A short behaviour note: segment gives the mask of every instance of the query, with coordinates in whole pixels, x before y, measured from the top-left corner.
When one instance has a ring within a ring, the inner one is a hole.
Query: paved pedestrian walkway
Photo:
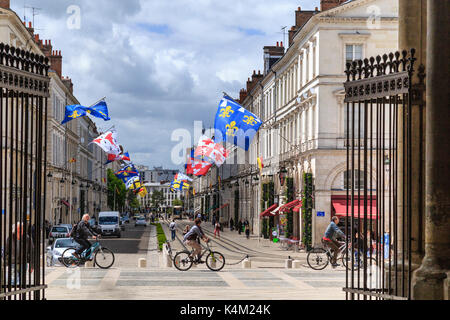
[[[225,269],[220,272],[213,272],[199,267],[185,272],[174,270],[156,270],[127,268],[123,269],[115,268],[104,270],[85,268],[70,269],[60,268],[49,268],[46,276],[49,287],[46,293],[47,299],[77,299],[89,300],[112,299],[162,299],[167,300],[190,299],[194,291],[196,299],[212,300],[217,299],[237,300],[250,299],[270,300],[287,299],[305,300],[310,299],[344,299],[345,295],[342,290],[345,282],[345,273],[341,272],[271,269]]]

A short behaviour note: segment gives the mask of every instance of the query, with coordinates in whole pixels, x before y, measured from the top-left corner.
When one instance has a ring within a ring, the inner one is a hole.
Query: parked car
[[[99,212],[99,222],[98,224],[101,231],[101,235],[103,236],[110,235],[114,235],[118,237],[119,239],[121,236],[120,217],[120,213],[116,211],[111,211],[109,212]]]
[[[49,235],[49,239],[50,243],[59,238],[68,238],[70,235],[70,231],[69,227],[60,225],[59,225],[52,227],[50,232]]]
[[[135,222],[135,227],[138,226],[142,226],[146,227],[147,225],[147,223],[145,217],[141,216],[137,218]]]
[[[68,228],[70,233],[71,229],[72,231],[73,225],[69,224],[59,224],[56,226],[64,226]]]
[[[63,265],[62,264],[60,260],[61,257],[63,252],[68,248],[77,248],[80,246],[76,241],[71,238],[59,238],[54,241],[52,245],[47,247],[47,252],[46,256],[47,266]]]

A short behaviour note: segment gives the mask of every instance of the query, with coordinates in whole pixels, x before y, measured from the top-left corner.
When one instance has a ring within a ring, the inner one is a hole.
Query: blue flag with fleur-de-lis
[[[81,105],[69,105],[65,107],[65,117],[61,123],[64,124],[72,120],[89,114],[95,117],[104,119],[105,121],[109,121],[110,119],[106,102],[103,100],[90,107],[86,107]]]
[[[247,151],[254,136],[262,124],[262,121],[257,116],[246,109],[231,98],[224,94],[224,98],[220,101],[217,113],[215,119],[215,130],[214,139],[217,144],[223,141],[233,144]]]

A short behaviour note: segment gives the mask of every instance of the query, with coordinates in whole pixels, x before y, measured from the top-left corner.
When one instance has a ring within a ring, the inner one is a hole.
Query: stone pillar
[[[414,270],[418,268],[423,257],[424,253],[424,223],[423,219],[424,213],[424,160],[425,128],[424,103],[422,99],[417,101],[413,101],[411,119],[412,124],[411,151],[412,156],[411,163],[411,218],[412,216],[411,245],[411,269]],[[399,0],[399,27],[398,50],[409,50],[413,47],[416,51],[415,56],[417,60],[414,65],[414,73],[412,81],[413,87],[420,86],[421,80],[418,76],[419,66],[426,67],[426,0]],[[397,239],[392,239],[397,242],[399,255],[398,260],[400,264],[402,259],[401,244],[404,240],[403,227],[407,222],[402,220],[403,204],[402,192],[404,192],[402,183],[403,179],[403,160],[405,155],[403,155],[403,147],[406,142],[406,137],[402,137],[403,127],[403,107],[399,103],[398,110],[398,152],[397,169],[398,177],[397,202],[398,218]],[[401,287],[401,280],[397,277],[398,287]],[[406,264],[405,269],[408,269],[408,261],[404,260]],[[392,272],[393,277],[401,275],[394,275]]]
[[[427,104],[426,111],[427,126],[426,131],[425,177],[426,183],[425,196],[425,256],[419,269],[414,272],[412,283],[412,293],[413,299],[443,299],[447,273],[450,268],[450,163],[450,128],[449,124],[450,116],[450,100],[448,63],[450,59],[450,46],[448,42],[448,35],[450,28],[450,22],[447,15],[442,13],[450,11],[450,1],[428,0],[427,5],[427,76],[426,84],[427,88],[426,97]]]

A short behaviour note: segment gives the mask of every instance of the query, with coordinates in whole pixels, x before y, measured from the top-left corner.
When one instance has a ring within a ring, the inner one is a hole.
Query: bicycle
[[[174,256],[173,261],[174,265],[178,270],[182,271],[186,271],[190,269],[194,263],[198,265],[198,261],[205,253],[209,252],[206,257],[206,264],[208,268],[212,271],[220,271],[225,265],[225,257],[221,253],[216,251],[212,251],[209,245],[209,242],[207,242],[207,246],[200,255],[199,259],[193,259],[194,249],[190,251],[186,250],[179,252]]]
[[[66,267],[71,268],[77,267],[81,264],[83,264],[87,261],[94,261],[94,265],[96,265],[102,269],[107,269],[111,267],[114,263],[115,259],[114,253],[109,249],[101,245],[98,239],[91,247],[85,250],[81,254],[80,259],[76,258],[73,254],[76,249],[74,248],[68,248],[63,252],[61,257],[61,261]]]
[[[336,261],[341,260],[343,265],[349,270],[357,270],[363,267],[364,263],[364,258],[362,255],[360,250],[352,250],[351,246],[347,247],[346,242],[339,242],[340,245]],[[310,267],[315,270],[323,270],[331,262],[333,255],[329,246],[325,246],[327,249],[321,248],[317,248],[310,251],[307,256],[307,262]],[[368,255],[366,261],[368,266],[377,266],[376,259]],[[353,261],[353,268],[352,265],[352,254],[354,254]],[[321,243],[324,243],[323,239]]]

